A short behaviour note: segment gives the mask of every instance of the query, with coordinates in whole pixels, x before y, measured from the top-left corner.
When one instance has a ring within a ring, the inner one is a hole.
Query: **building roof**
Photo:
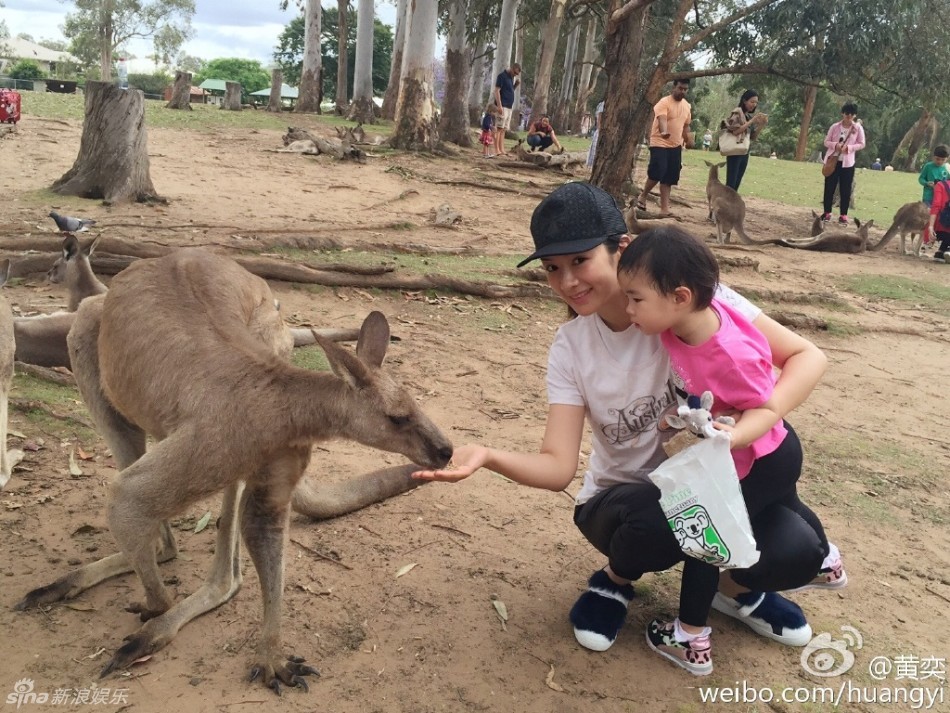
[[[42,62],[79,62],[79,60],[68,53],[50,49],[29,40],[14,37],[8,39],[3,42],[9,49],[9,53],[5,53],[9,58],[31,60]]]
[[[281,98],[292,99],[298,99],[298,89],[285,84],[281,84],[281,92],[280,94]],[[269,97],[271,92],[271,87],[251,93],[251,96],[256,96]]]
[[[226,80],[220,79],[205,79],[199,86],[201,89],[215,91],[219,91],[223,92],[226,91]]]

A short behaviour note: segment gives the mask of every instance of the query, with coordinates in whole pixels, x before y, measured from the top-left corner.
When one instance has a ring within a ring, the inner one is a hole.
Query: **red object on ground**
[[[0,89],[0,123],[11,123],[15,124],[20,120],[21,112],[21,96],[19,92],[7,89]]]

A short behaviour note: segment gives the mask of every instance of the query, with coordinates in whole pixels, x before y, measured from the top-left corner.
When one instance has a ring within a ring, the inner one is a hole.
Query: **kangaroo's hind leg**
[[[103,296],[83,300],[68,338],[71,361],[78,386],[99,433],[109,446],[120,472],[138,460],[146,451],[146,438],[143,431],[128,421],[112,407],[101,388],[98,354],[99,321]],[[19,610],[63,600],[68,600],[106,579],[132,571],[132,566],[122,553],[109,556],[73,571],[48,585],[32,590],[14,607]],[[153,545],[157,562],[164,562],[177,557],[177,548],[175,538],[167,522],[162,522]]]

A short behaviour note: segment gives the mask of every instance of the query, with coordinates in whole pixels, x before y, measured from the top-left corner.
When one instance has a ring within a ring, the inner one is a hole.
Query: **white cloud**
[[[196,13],[192,20],[194,35],[183,47],[185,53],[207,60],[222,57],[238,57],[258,60],[265,66],[271,63],[279,35],[298,11],[292,0],[286,12],[279,10],[279,0],[196,0]],[[67,13],[72,9],[72,5],[55,0],[6,0],[3,14],[11,34],[28,33],[36,39],[46,38],[64,40],[61,29]],[[137,58],[129,61],[129,69],[133,72],[152,72],[155,65],[146,57],[154,50],[149,40],[133,40],[126,49]],[[376,10],[377,16],[383,23],[395,26],[395,6],[389,2],[378,2]],[[323,0],[326,7],[336,7],[336,0]]]

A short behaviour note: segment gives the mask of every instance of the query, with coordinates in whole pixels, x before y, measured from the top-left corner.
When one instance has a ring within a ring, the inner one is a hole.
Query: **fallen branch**
[[[799,313],[775,312],[769,312],[768,315],[778,323],[790,328],[802,330],[814,330],[827,331],[830,327],[825,320]]]
[[[76,386],[76,382],[71,373],[18,361],[15,364],[15,369],[17,373],[25,374],[63,386]]]
[[[79,417],[67,414],[62,414],[52,410],[49,406],[42,402],[37,400],[11,399],[8,402],[11,407],[20,412],[25,413],[29,413],[35,411],[39,411],[57,420],[73,422],[91,430],[95,430],[94,426],[86,420]]]
[[[759,261],[748,257],[734,257],[718,255],[716,259],[721,266],[744,268],[750,268],[758,272]]]

